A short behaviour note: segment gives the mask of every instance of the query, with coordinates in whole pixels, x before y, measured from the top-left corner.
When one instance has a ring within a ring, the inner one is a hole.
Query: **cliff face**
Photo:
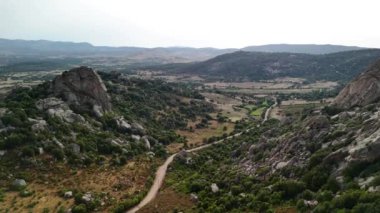
[[[59,76],[54,79],[52,83],[52,89],[55,95],[63,98],[67,103],[76,107],[80,109],[93,111],[97,116],[101,116],[105,112],[111,110],[111,106],[110,99],[107,93],[107,90],[103,82],[99,76],[95,71],[90,68],[86,67],[79,67],[64,72]]]
[[[333,105],[334,105],[340,108],[350,108],[354,106],[364,106],[374,102],[380,99],[380,60],[379,60],[371,66],[364,72],[357,77],[346,86],[339,94],[335,99]]]

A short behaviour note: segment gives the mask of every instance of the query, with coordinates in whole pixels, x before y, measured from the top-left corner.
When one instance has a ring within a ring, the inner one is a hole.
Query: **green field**
[[[261,107],[259,108],[258,108],[250,113],[250,115],[260,117],[263,113],[266,107]]]

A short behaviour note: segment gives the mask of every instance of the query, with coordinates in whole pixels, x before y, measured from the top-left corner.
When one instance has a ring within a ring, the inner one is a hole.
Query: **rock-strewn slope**
[[[87,110],[93,110],[97,116],[101,116],[105,111],[109,111],[111,107],[110,99],[107,93],[107,89],[99,76],[95,71],[90,68],[86,67],[80,67],[63,72],[61,76],[56,77],[52,83],[52,88],[55,96],[59,96],[64,98],[69,104],[82,109]]]
[[[366,71],[361,74],[346,86],[339,94],[334,101],[334,105],[341,108],[350,108],[354,106],[364,106],[374,102],[380,99],[380,60],[379,60],[371,66]]]

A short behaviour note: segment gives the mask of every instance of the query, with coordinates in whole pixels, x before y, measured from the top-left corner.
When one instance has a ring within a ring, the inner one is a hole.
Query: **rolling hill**
[[[239,81],[244,80],[261,80],[287,76],[292,77],[300,77],[312,80],[333,80],[337,81],[341,80],[346,81],[351,79],[371,63],[380,58],[380,49],[366,49],[368,50],[347,51],[343,52],[319,55],[288,53],[274,53],[252,52],[240,51],[232,53],[221,55],[209,60],[203,62],[187,64],[180,64],[176,66],[166,66],[161,68],[167,68],[167,70],[175,73],[200,75],[208,79],[227,80]]]

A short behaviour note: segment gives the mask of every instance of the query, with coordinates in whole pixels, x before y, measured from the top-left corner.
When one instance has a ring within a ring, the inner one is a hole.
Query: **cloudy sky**
[[[380,47],[380,1],[376,0],[209,0],[40,0],[0,0],[0,38],[23,39],[35,40],[40,39],[81,42],[85,41],[97,45],[122,46],[141,46],[146,47],[169,46],[215,47],[223,48],[276,43],[339,44],[372,47]]]

